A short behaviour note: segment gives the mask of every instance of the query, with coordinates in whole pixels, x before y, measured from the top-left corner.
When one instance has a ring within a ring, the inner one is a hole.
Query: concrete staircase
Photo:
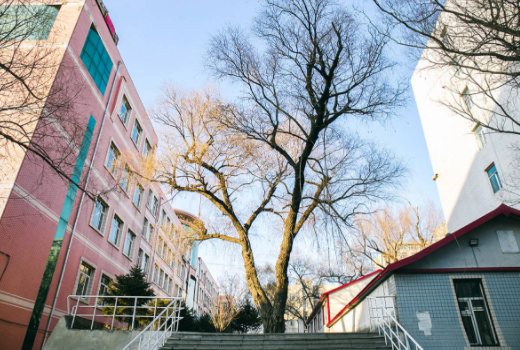
[[[169,339],[161,350],[211,350],[215,349],[224,350],[283,350],[287,349],[292,350],[322,350],[327,349],[340,350],[376,350],[391,349],[391,347],[385,345],[384,338],[376,333],[325,333],[303,334],[230,334],[208,333],[198,333],[184,332],[175,334]]]

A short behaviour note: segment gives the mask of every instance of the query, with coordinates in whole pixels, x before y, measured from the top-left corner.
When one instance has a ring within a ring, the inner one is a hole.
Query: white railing
[[[140,350],[156,350],[163,346],[173,333],[178,331],[179,321],[181,320],[180,313],[181,308],[180,305],[181,298],[174,298],[168,306],[168,307],[155,317],[149,325],[144,329],[129,343],[121,350],[137,349]],[[138,348],[136,346],[138,342]]]
[[[378,327],[379,334],[383,334],[387,345],[390,343],[393,349],[414,350],[424,350],[402,326],[397,320],[395,309],[395,299],[391,296],[382,296],[378,297],[367,297],[369,307],[370,325],[371,331]]]
[[[154,297],[132,296],[69,295],[67,299],[67,307],[68,315],[72,317],[70,328],[74,328],[77,316],[90,321],[90,329],[93,329],[95,324],[104,324],[104,328],[112,330],[115,328],[122,329],[126,324],[128,330],[133,330],[137,328],[141,328],[148,324],[147,328],[155,322],[159,315],[168,315],[173,314],[177,323],[179,317],[181,297]]]

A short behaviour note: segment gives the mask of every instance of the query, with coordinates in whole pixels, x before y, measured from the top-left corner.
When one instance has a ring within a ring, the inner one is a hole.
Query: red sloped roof
[[[353,307],[365,297],[368,292],[369,292],[396,270],[415,262],[421,259],[462,236],[500,215],[503,215],[507,217],[512,214],[520,217],[520,211],[501,203],[497,208],[485,215],[465,226],[428,247],[411,256],[393,263],[389,265],[376,277],[347,305],[327,324],[327,328],[331,326],[343,315],[345,311]]]

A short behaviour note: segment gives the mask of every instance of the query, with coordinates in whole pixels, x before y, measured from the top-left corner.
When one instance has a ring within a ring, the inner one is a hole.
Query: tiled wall
[[[484,273],[448,274],[395,274],[395,281],[397,293],[397,301],[400,323],[425,350],[443,349],[450,350],[461,350],[478,348],[479,350],[498,349],[512,349],[520,350],[520,272],[486,272]],[[499,347],[469,347],[460,317],[452,282],[453,278],[481,278],[500,345]],[[417,312],[426,312],[430,314],[432,324],[431,335],[425,335],[425,332],[419,330]]]

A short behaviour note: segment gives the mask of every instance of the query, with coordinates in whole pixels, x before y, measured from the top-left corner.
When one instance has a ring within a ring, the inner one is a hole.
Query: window
[[[151,203],[153,195],[153,193],[152,189],[149,189],[148,194],[146,205],[146,207],[150,209],[151,207]]]
[[[154,228],[153,225],[149,224],[148,227],[147,232],[145,238],[148,242],[152,242],[151,241],[153,237]]]
[[[473,131],[476,138],[479,149],[479,150],[483,148],[486,144],[486,137],[484,131],[484,130],[481,125],[478,125]]]
[[[109,238],[109,242],[110,242],[117,246],[119,245],[121,234],[123,227],[123,223],[115,214],[112,221],[112,223]]]
[[[154,216],[156,216],[157,215],[158,205],[159,202],[157,197],[154,194],[152,201],[152,207],[151,211]]]
[[[162,210],[161,217],[161,223],[164,227],[166,220],[165,222],[166,218],[166,214],[164,210]]]
[[[471,95],[468,87],[466,87],[463,92],[462,95],[462,97],[466,106],[468,111],[470,111],[473,103]]]
[[[492,164],[486,171],[490,182],[492,186],[494,193],[498,192],[502,187],[503,187],[497,170],[495,164]]]
[[[108,289],[111,282],[112,282],[110,278],[107,276],[103,274],[102,273],[99,284],[99,288],[98,295],[104,295],[102,296],[108,295]],[[106,303],[101,300],[99,300],[98,303],[100,305],[105,305]]]
[[[108,207],[104,201],[102,201],[98,196],[95,203],[94,212],[92,220],[92,226],[94,226],[98,231],[103,232],[104,227],[107,214],[108,210]]]
[[[93,276],[94,270],[92,267],[87,264],[83,262],[82,262],[80,266],[78,283],[76,291],[76,295],[88,295],[89,290],[91,282],[91,277]]]
[[[159,271],[159,276],[158,281],[157,283],[159,287],[163,288],[164,278],[164,272],[161,268]]]
[[[119,115],[123,123],[126,125],[130,116],[131,112],[131,108],[125,96],[123,96],[120,110]]]
[[[489,312],[485,296],[484,295],[480,279],[465,279],[461,280],[454,280],[455,290],[464,328],[469,341],[471,345],[498,345],[494,328],[491,320],[489,316]]]
[[[149,256],[145,253],[142,260],[141,265],[140,264],[141,269],[144,273],[146,275],[148,274]]]
[[[123,252],[123,253],[130,258],[132,258],[133,252],[133,248],[135,240],[135,234],[133,234],[129,229],[126,236]]]
[[[144,192],[144,188],[138,183],[135,189],[133,202],[139,209],[141,205]]]
[[[148,140],[145,140],[144,146],[143,149],[143,155],[145,158],[148,157],[149,154],[151,154],[152,148]]]
[[[178,277],[182,278],[182,274],[181,273],[182,267],[180,259],[178,262],[177,269],[177,273]]]
[[[446,25],[444,25],[443,29],[442,29],[440,37],[444,45],[448,47],[451,45],[451,39],[448,33],[448,26]]]
[[[121,186],[125,192],[128,192],[129,190],[132,174],[132,172],[128,166],[126,164],[123,173],[121,182]]]
[[[173,281],[171,277],[169,277],[168,280],[169,283],[168,284],[167,292],[171,295],[172,295],[173,289]]]
[[[108,54],[98,33],[92,28],[90,28],[88,35],[81,53],[80,57],[102,95],[104,95],[108,82],[113,64]]]
[[[155,264],[154,269],[153,275],[152,277],[152,281],[155,283],[157,283],[158,278],[159,274],[159,268],[157,264]]]
[[[120,156],[120,153],[113,143],[111,143],[109,149],[106,166],[110,172],[114,175],[117,173],[117,162]]]
[[[148,219],[145,217],[143,222],[142,235],[145,239],[146,240],[148,241],[148,239],[146,239],[147,232],[148,228],[148,223],[149,225]]]
[[[137,146],[139,143],[142,132],[142,129],[138,121],[136,120],[135,119],[134,124],[132,131],[131,137],[135,145]]]
[[[451,58],[450,62],[450,66],[452,66],[453,67],[455,71],[455,75],[457,75],[458,77],[460,70],[460,64],[458,56],[455,55],[455,56]]]
[[[1,35],[4,39],[13,41],[36,40],[47,40],[49,34],[51,30],[60,8],[59,6],[39,5],[16,5],[9,4],[1,6],[0,15],[0,27]]]
[[[138,255],[136,265],[140,267],[142,262],[143,256],[144,253],[142,249],[139,249],[138,251]]]

